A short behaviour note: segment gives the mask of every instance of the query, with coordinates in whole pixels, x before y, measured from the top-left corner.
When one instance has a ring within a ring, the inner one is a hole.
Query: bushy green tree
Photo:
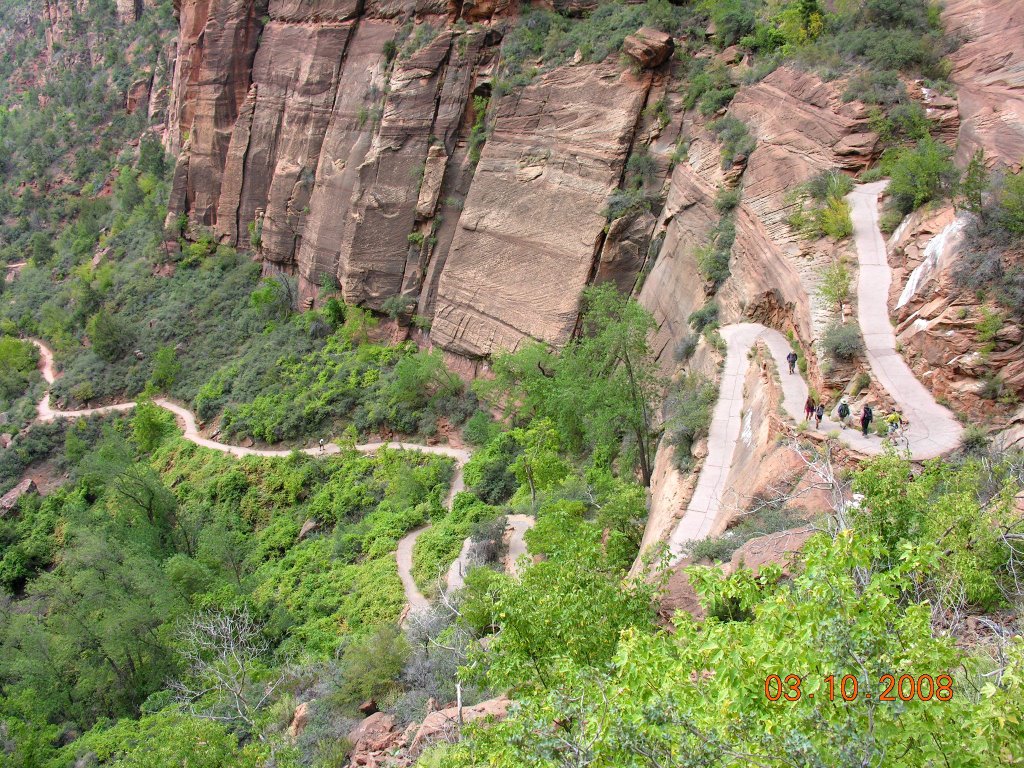
[[[892,158],[886,160],[885,164],[888,169],[891,179],[888,190],[897,211],[904,216],[927,202],[938,199],[952,192],[957,179],[955,167],[952,162],[952,149],[929,137],[919,140],[914,148],[898,150]]]
[[[498,354],[494,361],[495,381],[478,385],[482,394],[502,402],[520,418],[549,417],[563,446],[573,452],[603,446],[617,453],[627,439],[644,483],[650,483],[655,442],[654,406],[663,386],[648,339],[654,327],[653,317],[637,303],[620,294],[613,286],[607,284],[586,289],[579,335],[557,355],[538,345],[530,345],[513,354]]]
[[[128,354],[135,342],[135,334],[130,324],[122,318],[105,310],[101,310],[91,317],[86,327],[86,332],[94,350],[99,357],[109,363],[115,362]]]
[[[157,390],[168,392],[173,385],[182,368],[174,348],[170,346],[164,346],[159,348],[154,356],[152,373],[150,381]]]

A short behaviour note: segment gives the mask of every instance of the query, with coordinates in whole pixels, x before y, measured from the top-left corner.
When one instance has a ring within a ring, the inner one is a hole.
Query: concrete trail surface
[[[194,414],[188,408],[164,398],[156,398],[152,402],[173,414],[182,428],[184,439],[206,448],[240,457],[251,456],[278,458],[289,456],[294,450],[242,447],[218,442],[202,436]],[[464,489],[463,467],[472,454],[469,450],[447,446],[432,446],[413,443],[376,441],[355,445],[356,450],[369,455],[384,447],[450,457],[455,460],[455,470],[445,504],[447,509],[451,509],[455,495]],[[417,610],[429,606],[429,602],[416,585],[411,573],[413,548],[417,538],[428,526],[424,526],[409,533],[397,544],[396,559],[400,578],[411,610]],[[133,401],[92,408],[72,410],[58,410],[50,407],[48,390],[37,405],[37,419],[42,422],[50,422],[60,418],[73,419],[121,411],[131,410],[137,404]],[[57,379],[53,351],[40,340],[30,339],[40,352],[40,370],[47,384],[52,385]],[[313,456],[337,455],[342,450],[336,443],[325,443],[323,447],[304,448],[298,452]]]
[[[525,540],[525,533],[535,525],[535,518],[529,515],[511,514],[506,517],[507,522],[506,533],[508,540],[508,550],[504,562],[506,572],[516,576],[516,561],[528,552]],[[473,564],[469,561],[472,544],[471,538],[467,537],[464,541],[459,555],[449,568],[446,577],[447,586],[451,590],[464,588],[465,584],[464,577]]]
[[[857,187],[847,198],[851,204],[855,243],[860,267],[858,290],[858,318],[872,372],[898,405],[908,425],[902,430],[913,460],[930,459],[959,447],[962,428],[950,412],[936,402],[929,391],[918,381],[897,350],[887,304],[891,276],[884,240],[878,226],[877,203],[886,181]],[[675,561],[681,559],[686,543],[707,537],[714,528],[723,510],[722,502],[741,429],[743,414],[743,384],[748,364],[747,353],[758,340],[766,342],[780,374],[784,410],[796,422],[804,421],[804,405],[808,396],[808,386],[800,374],[789,374],[785,358],[791,346],[780,332],[755,323],[742,323],[724,327],[720,331],[727,344],[726,358],[708,438],[708,453],[690,503],[668,541]],[[850,419],[855,427],[843,429],[841,424],[828,417],[822,420],[820,432],[838,431],[841,441],[862,454],[875,455],[883,451],[883,439],[873,434],[864,438],[859,429],[859,413],[852,413]],[[828,404],[833,411],[838,403]]]

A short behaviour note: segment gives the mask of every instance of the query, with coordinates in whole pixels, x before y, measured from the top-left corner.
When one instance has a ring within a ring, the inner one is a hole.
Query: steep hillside
[[[455,2],[392,0],[47,0],[42,9],[0,0],[0,264],[0,765],[257,768],[377,766],[989,766],[1024,762],[1024,548],[1024,11],[1012,0],[587,0]]]

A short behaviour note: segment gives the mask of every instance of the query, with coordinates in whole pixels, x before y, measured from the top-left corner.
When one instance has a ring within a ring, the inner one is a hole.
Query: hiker
[[[820,425],[825,413],[825,408],[823,403],[819,403],[816,409],[814,414],[815,418],[815,428],[820,430]]]
[[[805,412],[805,421],[809,421],[813,416],[815,409],[815,404],[812,398],[809,395],[805,403],[804,414]]]
[[[837,411],[842,429],[845,429],[847,425],[847,421],[850,415],[850,409],[848,404],[844,399],[840,404]]]
[[[869,405],[864,405],[861,416],[861,424],[863,436],[867,437],[869,427],[873,419],[873,411]]]
[[[795,373],[795,367],[798,360],[797,354],[793,350],[787,355],[786,359],[788,363],[789,371],[790,375]]]
[[[902,427],[903,423],[901,414],[897,411],[889,415],[885,419],[888,425],[888,433],[891,435],[896,432]]]

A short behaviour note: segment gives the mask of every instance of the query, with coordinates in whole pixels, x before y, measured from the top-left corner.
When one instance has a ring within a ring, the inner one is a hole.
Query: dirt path
[[[254,448],[226,444],[202,436],[194,414],[187,408],[166,398],[156,398],[152,402],[174,414],[185,439],[206,448],[236,456],[288,457],[293,449]],[[368,454],[387,448],[445,456],[455,460],[455,471],[445,503],[446,508],[451,510],[455,495],[464,489],[463,467],[472,454],[469,450],[447,446],[433,446],[414,443],[374,441],[355,445],[356,450]],[[413,549],[416,539],[428,526],[424,526],[411,532],[399,541],[396,553],[398,571],[411,611],[429,606],[429,602],[419,590],[411,574]],[[77,410],[58,410],[50,407],[48,390],[37,405],[38,421],[48,422],[60,418],[73,419],[132,409],[137,404],[133,401]],[[52,386],[58,375],[55,368],[53,352],[47,345],[36,339],[30,339],[40,352],[40,369],[45,381]],[[299,452],[313,456],[337,455],[342,450],[336,443],[326,443],[322,446],[303,448]],[[458,560],[452,566],[457,567]]]
[[[508,550],[505,561],[506,571],[512,575],[516,575],[518,559],[527,554],[527,547],[524,537],[526,532],[535,525],[535,518],[527,515],[515,514],[508,516],[509,532]]]
[[[916,378],[897,351],[887,304],[891,276],[883,237],[878,229],[877,200],[886,182],[859,186],[849,195],[860,270],[858,290],[858,316],[872,373],[895,400],[909,425],[903,431],[913,460],[933,458],[958,448],[962,428],[949,411],[937,403],[929,392]],[[726,359],[708,438],[708,453],[690,503],[668,541],[674,558],[679,560],[686,542],[704,538],[714,529],[723,510],[722,501],[741,429],[743,413],[743,384],[748,363],[747,353],[758,340],[764,341],[771,352],[780,376],[784,410],[797,423],[804,421],[804,408],[809,386],[799,374],[789,374],[785,358],[791,348],[786,338],[779,332],[759,324],[743,323],[723,327],[721,333],[727,344]],[[883,439],[872,433],[865,438],[857,428],[844,428],[829,415],[822,421],[820,432],[838,432],[841,441],[862,454],[875,455],[883,451]],[[851,414],[851,420],[859,425],[858,414]]]
[[[414,530],[401,539],[398,543],[396,553],[396,558],[398,565],[398,570],[409,608],[409,613],[429,608],[429,600],[419,591],[411,572],[413,560],[413,549],[417,538],[430,526],[424,526]]]

